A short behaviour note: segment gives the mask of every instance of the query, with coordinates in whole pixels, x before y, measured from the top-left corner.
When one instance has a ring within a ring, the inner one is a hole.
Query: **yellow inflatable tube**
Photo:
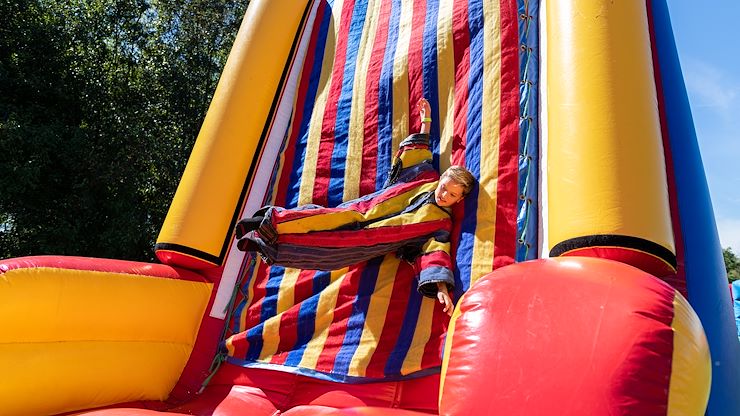
[[[3,379],[14,381],[0,387],[0,415],[45,415],[130,401],[166,399],[179,377],[190,355],[212,288],[210,283],[113,272],[63,269],[50,267],[33,267],[10,270],[0,275],[0,365]]]
[[[159,259],[165,263],[194,268],[203,268],[223,263],[231,232],[246,191],[247,181],[255,159],[261,151],[260,146],[274,107],[274,102],[284,78],[284,69],[291,53],[296,35],[306,10],[306,1],[284,0],[261,0],[250,4],[225,67],[184,173],[157,241],[156,251]]]
[[[566,255],[586,255],[609,258],[632,264],[656,275],[671,274],[675,268],[675,251],[671,220],[663,149],[646,6],[644,2],[597,0],[565,0],[547,9],[547,89],[548,169],[548,247],[551,256]]]

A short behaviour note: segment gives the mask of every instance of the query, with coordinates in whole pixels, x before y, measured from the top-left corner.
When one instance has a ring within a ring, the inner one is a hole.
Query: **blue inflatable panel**
[[[732,291],[734,308],[735,320],[737,328],[738,338],[740,342],[740,280],[737,280],[732,283]]]
[[[706,414],[711,416],[740,415],[740,346],[737,335],[737,328],[733,320],[732,302],[728,289],[721,247],[687,94],[675,44],[666,0],[651,0],[650,4],[652,9],[655,41],[654,49],[658,56],[658,67],[662,85],[664,106],[677,195],[680,230],[682,236],[687,289],[690,302],[700,318],[708,339],[712,358],[712,387]]]

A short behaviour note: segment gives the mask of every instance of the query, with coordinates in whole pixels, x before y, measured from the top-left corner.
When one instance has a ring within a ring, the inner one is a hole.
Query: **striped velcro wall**
[[[294,99],[292,116],[265,203],[289,207],[310,203],[331,207],[377,190],[385,180],[393,153],[401,140],[421,127],[416,102],[424,96],[431,102],[433,119],[431,131],[434,165],[443,170],[451,164],[465,165],[479,180],[479,185],[454,211],[453,253],[456,264],[454,298],[459,298],[475,280],[498,267],[514,262],[516,246],[518,123],[518,72],[517,7],[514,1],[361,0],[313,1],[303,36],[308,39]],[[279,369],[337,381],[390,380],[440,371],[442,345],[448,319],[436,301],[419,296],[412,267],[391,254],[342,270],[322,272],[269,267],[261,262],[245,270],[227,344],[230,362],[238,365]]]

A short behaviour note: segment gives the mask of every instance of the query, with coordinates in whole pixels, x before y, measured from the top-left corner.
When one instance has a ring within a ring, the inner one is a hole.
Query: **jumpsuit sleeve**
[[[428,240],[423,246],[419,255],[415,261],[415,267],[419,276],[418,290],[421,295],[428,297],[436,297],[438,291],[437,282],[443,282],[447,284],[449,293],[454,289],[454,279],[450,254],[450,243],[446,241],[440,241],[433,237]]]
[[[402,170],[407,169],[428,161],[432,161],[432,154],[429,148],[429,135],[426,133],[417,133],[411,135],[406,138],[399,144],[399,148],[393,159],[388,177],[384,185],[386,187],[396,182]]]

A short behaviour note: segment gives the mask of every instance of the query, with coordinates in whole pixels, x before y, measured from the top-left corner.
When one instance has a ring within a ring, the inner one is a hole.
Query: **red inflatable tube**
[[[526,262],[504,267],[480,279],[461,299],[453,316],[447,340],[440,405],[441,415],[649,415],[700,414],[707,404],[710,366],[706,341],[698,319],[681,295],[664,282],[636,268],[610,260],[570,257]]]

